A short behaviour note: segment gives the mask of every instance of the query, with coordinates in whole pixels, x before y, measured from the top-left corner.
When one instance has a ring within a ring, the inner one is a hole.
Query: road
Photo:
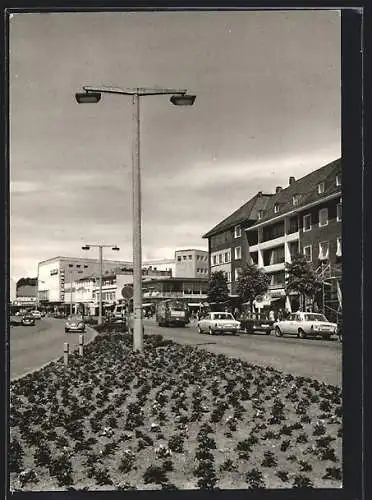
[[[295,375],[308,376],[330,384],[341,386],[342,368],[341,369],[342,345],[337,341],[329,341],[286,337],[278,338],[273,335],[269,336],[259,334],[253,335],[241,334],[237,336],[223,335],[210,336],[197,334],[196,324],[189,325],[185,328],[167,328],[157,326],[154,320],[144,319],[145,333],[161,334],[164,338],[173,340],[180,343],[196,346],[217,354],[223,354],[263,366],[271,366],[281,371]],[[64,334],[64,320],[51,318],[44,318],[36,321],[35,327],[10,327],[10,367],[11,379],[16,378],[42,366],[50,361],[63,355],[63,342],[70,342],[70,351],[77,347],[78,339],[78,333]],[[94,336],[94,331],[88,327],[85,336],[85,342],[89,341]]]
[[[70,346],[70,352],[78,347],[79,333],[74,333],[66,334],[64,331],[64,320],[46,317],[36,321],[35,326],[10,326],[9,340],[10,344],[9,348],[10,358],[10,379],[17,378],[63,355],[64,342],[69,342]],[[95,332],[89,327],[84,335],[84,341],[87,342],[93,338]]]
[[[236,336],[226,335],[211,336],[198,334],[195,323],[184,328],[170,327],[158,327],[153,320],[145,319],[145,332],[163,335],[164,338],[173,340],[179,343],[196,346],[217,354],[223,354],[262,366],[270,366],[281,371],[295,375],[310,377],[329,384],[341,386],[342,376],[342,344],[336,340],[332,341],[327,341],[315,339],[299,339],[295,337],[275,337],[273,333],[269,336],[262,334],[249,335],[242,333]]]

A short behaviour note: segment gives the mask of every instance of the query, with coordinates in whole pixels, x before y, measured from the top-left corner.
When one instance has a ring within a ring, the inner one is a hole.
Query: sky
[[[131,178],[132,114],[130,97],[105,94],[98,104],[77,105],[74,95],[84,85],[124,87],[146,87],[186,89],[197,96],[194,107],[174,107],[166,96],[145,97],[141,101],[142,241],[143,260],[172,258],[176,249],[189,248],[207,249],[207,241],[201,236],[260,191],[273,193],[277,185],[287,187],[289,176],[301,177],[341,156],[341,18],[338,10],[289,11],[29,13],[17,13],[10,18],[10,125],[11,291],[18,278],[37,275],[37,263],[54,256],[97,257],[81,250],[82,243],[117,244],[120,252],[105,251],[104,258],[132,260]]]

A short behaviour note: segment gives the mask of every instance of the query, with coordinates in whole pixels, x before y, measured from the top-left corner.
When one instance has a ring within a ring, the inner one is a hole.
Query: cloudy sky
[[[88,256],[80,248],[82,243],[118,244],[122,250],[112,256],[108,250],[105,257],[131,260],[131,103],[129,97],[105,95],[98,105],[77,105],[73,94],[84,85],[110,85],[118,87],[161,87],[184,88],[197,95],[195,106],[182,108],[171,105],[167,97],[146,97],[141,103],[141,152],[143,200],[143,259],[171,258],[176,248],[206,248],[207,243],[201,236],[260,190],[271,193],[277,185],[287,186],[289,175],[299,178],[340,156],[340,102],[341,18],[337,11],[248,11],[242,12],[169,12],[15,14],[10,21],[11,227],[11,276],[14,281],[23,276],[36,276],[38,262],[57,255]]]

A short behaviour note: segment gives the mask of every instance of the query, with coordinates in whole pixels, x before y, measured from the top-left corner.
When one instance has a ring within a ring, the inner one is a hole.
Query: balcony
[[[262,268],[265,273],[271,273],[285,270],[285,263],[283,262],[284,263],[279,263],[265,266]]]
[[[285,243],[288,243],[293,241],[297,241],[299,238],[299,232],[295,232],[290,234],[289,234],[263,242],[261,242],[256,245],[250,246],[250,252],[255,252],[259,250],[263,250],[282,245]]]

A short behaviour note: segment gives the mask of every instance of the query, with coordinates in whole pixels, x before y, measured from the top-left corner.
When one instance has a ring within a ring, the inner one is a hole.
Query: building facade
[[[259,212],[265,208],[272,195],[259,192],[255,196],[228,217],[205,234],[203,238],[208,239],[209,266],[209,272],[212,273],[219,271],[223,272],[227,278],[230,295],[235,295],[236,289],[236,280],[243,263],[249,261],[249,248],[247,238],[246,229],[250,227],[256,222]]]
[[[16,286],[16,294],[15,301],[13,301],[13,305],[25,306],[26,307],[32,306],[33,307],[37,305],[37,278],[30,278],[22,278],[17,281]]]
[[[277,307],[297,308],[299,305],[297,296],[286,297],[285,287],[286,281],[286,263],[290,263],[294,255],[301,254],[310,262],[324,284],[323,306],[333,311],[342,305],[341,289],[342,267],[342,205],[341,182],[341,160],[339,159],[314,171],[298,180],[291,176],[287,188],[278,186],[273,195],[264,195],[266,202],[255,212],[248,214],[246,208],[245,219],[238,224],[237,218],[232,215],[204,236],[209,238],[210,258],[210,271],[223,270],[231,273],[232,292],[243,262],[254,263],[270,276],[269,292],[265,298],[267,304],[275,303]],[[231,266],[226,266],[225,253],[231,260]],[[225,222],[224,232],[215,231]],[[252,204],[254,197],[245,206]],[[241,237],[244,231],[245,238]]]
[[[177,250],[175,253],[175,271],[173,276],[179,278],[191,278],[208,277],[209,270],[208,259],[208,251],[193,249],[188,249],[184,250]]]

